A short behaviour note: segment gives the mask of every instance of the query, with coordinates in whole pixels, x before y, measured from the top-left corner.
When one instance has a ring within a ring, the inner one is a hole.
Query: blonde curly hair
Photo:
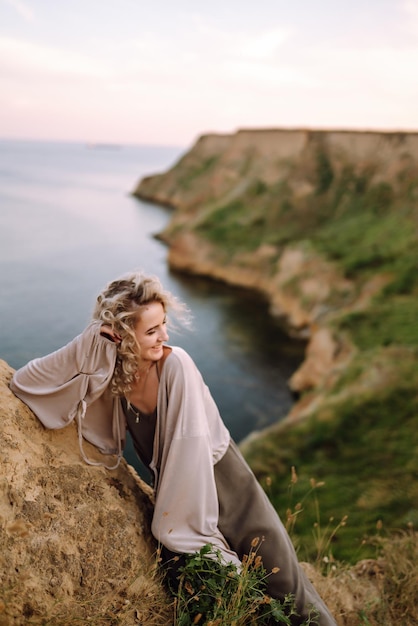
[[[139,318],[142,306],[154,302],[161,303],[166,314],[170,309],[176,313],[178,318],[187,323],[188,311],[185,305],[181,303],[169,292],[164,290],[159,279],[154,276],[148,276],[139,271],[135,271],[125,275],[109,283],[98,296],[93,313],[93,319],[111,327],[113,331],[122,338],[118,345],[116,363],[111,385],[112,393],[117,396],[122,396],[128,394],[132,387],[138,367],[138,357],[140,357],[140,350],[134,332],[134,328]]]

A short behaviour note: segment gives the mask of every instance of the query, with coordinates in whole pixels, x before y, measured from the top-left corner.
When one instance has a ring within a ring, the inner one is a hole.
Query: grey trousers
[[[336,626],[336,623],[323,601],[301,568],[291,540],[278,515],[237,447],[232,441],[226,453],[215,466],[215,478],[220,506],[219,528],[230,546],[241,559],[250,553],[252,541],[257,537],[263,540],[256,552],[261,556],[264,569],[269,572],[278,566],[279,572],[269,575],[267,592],[272,598],[283,599],[285,595],[291,593],[295,595],[296,609],[302,618],[294,622],[296,626],[309,615],[309,607],[313,605],[319,612],[319,626]]]

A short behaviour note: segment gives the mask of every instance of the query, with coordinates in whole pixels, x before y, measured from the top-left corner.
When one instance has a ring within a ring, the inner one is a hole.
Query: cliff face
[[[172,220],[161,236],[169,245],[169,265],[181,271],[204,275],[262,292],[271,303],[271,309],[292,332],[309,339],[304,363],[288,382],[301,395],[286,419],[251,437],[241,447],[259,479],[269,478],[272,503],[280,510],[291,466],[298,467],[300,480],[292,487],[295,497],[304,502],[312,476],[327,484],[322,494],[321,513],[324,521],[349,514],[352,520],[332,547],[335,557],[348,560],[365,549],[360,537],[373,535],[378,521],[390,529],[416,525],[417,420],[418,292],[418,133],[285,130],[239,131],[231,136],[204,135],[170,171],[141,181],[135,195],[174,207]],[[298,517],[297,538],[308,551],[312,551],[312,526],[315,522],[313,510]]]
[[[77,620],[81,623],[109,624],[111,618],[125,624],[152,623],[159,616],[159,624],[172,624],[169,603],[153,570],[155,564],[154,547],[149,528],[151,506],[149,489],[124,462],[114,471],[88,466],[81,460],[75,426],[56,431],[47,431],[24,404],[13,395],[7,386],[13,371],[0,360],[0,405],[1,409],[0,454],[1,489],[0,494],[0,624],[4,626],[51,623],[63,625]],[[103,456],[86,442],[86,449],[92,459],[103,460]]]
[[[328,321],[335,310],[361,310],[389,280],[384,273],[356,283],[334,263],[309,243],[310,237],[329,216],[324,214],[323,201],[333,204],[336,213],[349,212],[351,196],[367,196],[379,212],[381,204],[407,189],[417,177],[418,149],[418,134],[341,131],[268,130],[243,130],[231,135],[204,135],[169,172],[142,179],[133,194],[139,197],[175,208],[170,224],[161,236],[169,245],[169,264],[177,270],[203,275],[263,292],[270,302],[273,314],[282,318],[289,331],[311,339],[306,362],[289,382],[295,391],[307,391],[324,382],[334,367],[342,368],[352,352],[352,345],[331,333]],[[353,248],[359,243],[353,240]]]
[[[383,181],[397,183],[400,173],[407,171],[418,159],[418,133],[384,132],[287,130],[283,129],[266,129],[262,130],[242,130],[232,135],[204,134],[172,169],[163,174],[147,177],[141,180],[135,190],[134,195],[174,207],[181,212],[199,212],[208,202],[237,197],[256,180],[269,185],[285,181],[290,184],[296,197],[308,196],[318,185],[326,185],[326,169],[330,166],[335,176],[350,164],[357,173],[367,172],[376,182]]]

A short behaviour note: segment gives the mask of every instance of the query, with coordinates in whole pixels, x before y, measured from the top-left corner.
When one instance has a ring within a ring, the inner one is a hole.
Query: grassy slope
[[[405,528],[408,523],[418,523],[418,487],[416,479],[418,474],[418,437],[416,425],[418,412],[417,385],[418,381],[417,350],[407,354],[397,348],[390,353],[378,351],[358,356],[353,367],[358,366],[369,375],[386,368],[381,386],[353,390],[353,395],[345,394],[341,398],[331,396],[314,415],[301,424],[272,432],[255,442],[247,457],[259,477],[273,477],[269,496],[282,515],[289,507],[293,511],[296,504],[302,501],[303,509],[294,527],[294,538],[301,547],[302,555],[311,559],[328,554],[329,550],[313,542],[312,538],[319,529],[313,526],[319,521],[326,539],[344,516],[348,516],[347,524],[332,541],[329,547],[333,555],[340,560],[354,561],[372,553],[361,543],[366,535],[374,535],[380,519],[386,528]],[[299,476],[297,484],[291,485],[289,468],[294,465]],[[319,489],[312,489],[310,482],[311,478],[326,483]],[[316,499],[319,504],[319,518]],[[373,369],[367,371],[367,365]]]
[[[319,410],[305,423],[284,429],[280,426],[252,445],[246,455],[260,478],[268,476],[272,479],[270,496],[281,513],[303,499],[304,512],[296,517],[295,539],[312,558],[312,533],[328,534],[313,526],[317,521],[317,493],[322,528],[332,516],[331,529],[344,515],[348,515],[347,524],[330,543],[336,558],[354,560],[365,553],[361,547],[363,536],[374,532],[378,521],[391,528],[418,521],[418,431],[417,427],[418,407],[418,258],[417,254],[418,176],[408,167],[391,183],[377,182],[369,171],[358,172],[348,165],[336,174],[325,153],[318,153],[311,194],[296,199],[286,181],[271,187],[255,179],[243,195],[226,204],[218,203],[197,225],[198,233],[228,251],[232,261],[236,253],[251,251],[266,243],[281,247],[291,242],[306,242],[327,258],[338,264],[344,274],[360,286],[376,274],[385,275],[388,284],[365,311],[342,314],[333,320],[337,333],[345,333],[358,348],[357,356],[334,390],[329,391]],[[288,495],[291,465],[296,467],[300,477]],[[308,480],[313,477],[326,483],[321,489],[312,491]]]

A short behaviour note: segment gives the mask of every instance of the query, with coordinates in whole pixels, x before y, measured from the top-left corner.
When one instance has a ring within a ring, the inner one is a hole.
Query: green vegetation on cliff
[[[392,528],[403,528],[409,523],[418,524],[418,349],[418,205],[418,175],[414,180],[404,179],[395,192],[389,183],[372,184],[367,173],[355,174],[346,168],[339,174],[333,172],[328,160],[320,153],[318,157],[318,169],[312,192],[301,200],[294,199],[284,183],[268,188],[255,184],[244,196],[214,210],[198,226],[199,234],[228,249],[231,256],[236,252],[254,250],[264,243],[279,246],[306,240],[323,255],[339,266],[343,274],[359,286],[376,273],[387,275],[387,285],[364,310],[341,314],[334,322],[335,332],[347,334],[359,351],[346,376],[352,379],[338,382],[340,388],[353,390],[352,394],[329,394],[317,411],[301,424],[272,430],[249,446],[247,458],[260,478],[273,477],[271,497],[278,510],[283,512],[288,506],[285,497],[290,466],[298,468],[301,480],[293,487],[293,496],[297,502],[303,499],[312,477],[325,483],[319,494],[322,523],[348,515],[347,524],[334,539],[331,548],[336,557],[350,560],[368,552],[361,546],[365,535],[373,535],[379,520]],[[306,505],[294,530],[295,539],[307,550],[315,551],[312,540],[316,511],[312,504]],[[373,365],[379,385],[363,380]],[[376,371],[380,366],[386,373]]]
[[[288,179],[269,186],[258,179],[247,185],[242,194],[224,204],[221,200],[198,218],[196,228],[200,235],[210,240],[218,246],[224,246],[232,256],[238,251],[254,250],[264,243],[280,246],[299,241],[309,240],[323,254],[330,259],[339,263],[347,275],[359,277],[365,272],[394,271],[394,279],[402,280],[406,277],[417,283],[417,257],[415,251],[417,232],[418,171],[408,175],[401,171],[396,182],[396,192],[389,182],[374,183],[372,174],[367,171],[355,172],[352,166],[346,166],[338,173],[333,173],[327,157],[321,152],[317,155],[318,167],[310,178],[307,171],[306,184],[310,185],[310,192],[300,197],[295,192],[291,172]],[[323,173],[323,159],[327,164],[327,175]]]
[[[245,455],[262,482],[271,481],[268,494],[281,514],[302,502],[302,508],[294,525],[293,538],[300,547],[301,555],[310,559],[320,558],[319,548],[313,540],[316,524],[333,529],[345,515],[348,521],[332,540],[329,550],[336,559],[354,561],[361,557],[374,555],[373,549],[362,541],[368,537],[373,537],[382,522],[387,531],[418,524],[418,430],[416,426],[418,411],[418,350],[398,348],[384,350],[377,349],[358,356],[337,387],[312,415],[297,424],[288,423],[283,429],[271,429],[268,436],[255,439]],[[292,485],[289,467],[297,467],[298,481]],[[324,484],[320,490],[311,491],[311,478]],[[317,518],[316,497],[318,498],[320,514]]]
[[[311,394],[317,400],[304,418],[279,424],[245,445],[244,452],[259,478],[271,482],[269,494],[281,515],[301,502],[303,511],[288,519],[295,521],[293,532],[302,554],[313,558],[318,548],[312,540],[320,527],[331,527],[347,516],[346,522],[327,547],[335,557],[354,561],[371,550],[363,540],[376,532],[376,525],[391,530],[418,523],[418,174],[418,138],[400,134],[334,133],[272,133],[270,147],[265,136],[242,134],[214,159],[199,162],[199,150],[189,153],[187,174],[180,164],[168,174],[172,185],[177,176],[188,190],[187,197],[176,196],[177,211],[165,237],[172,244],[180,232],[189,232],[218,252],[222,263],[247,268],[263,247],[270,251],[263,264],[263,278],[274,280],[284,250],[288,247],[311,250],[329,263],[353,288],[344,296],[331,291],[322,307],[322,316],[315,323],[328,326],[342,344],[352,346],[352,357],[317,388],[304,391],[300,402],[308,402]],[[300,274],[279,287],[297,295],[308,310],[310,305],[303,300]],[[299,477],[289,492],[290,470],[293,465]],[[164,195],[164,174],[153,182]],[[288,156],[279,145],[279,141],[289,142]],[[187,223],[176,218],[187,212]],[[310,484],[326,483],[320,490]]]

